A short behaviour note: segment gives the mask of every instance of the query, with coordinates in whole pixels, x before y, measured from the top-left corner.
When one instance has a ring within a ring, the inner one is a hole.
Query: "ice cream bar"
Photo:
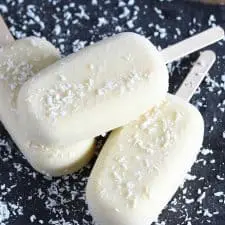
[[[47,146],[69,146],[79,141],[95,137],[103,133],[126,124],[140,115],[165,98],[168,87],[168,72],[164,62],[169,62],[208,44],[210,44],[220,39],[225,35],[221,28],[216,27],[202,33],[190,39],[169,47],[161,52],[157,51],[151,42],[145,38],[137,34],[131,33],[122,33],[106,39],[83,49],[57,62],[45,69],[39,72],[36,76],[25,83],[20,91],[17,102],[19,114],[19,121],[21,125],[26,126],[30,140],[36,143],[41,143]]]
[[[51,44],[47,41],[39,38],[32,37],[21,40],[15,42],[4,24],[2,19],[0,18],[1,35],[0,36],[0,46],[4,46],[0,51],[0,119],[11,136],[30,164],[37,170],[42,173],[56,176],[75,171],[87,163],[93,154],[93,147],[94,139],[82,141],[68,147],[60,147],[58,146],[53,148],[44,146],[42,142],[34,144],[29,138],[26,131],[26,127],[18,123],[18,119],[19,115],[17,111],[17,105],[16,103],[18,92],[25,81],[35,76],[37,72],[58,60],[60,57],[58,50]],[[31,126],[30,129],[34,129]]]
[[[185,101],[190,97],[186,95],[176,96],[168,94],[165,100],[152,109],[142,115],[139,119],[113,131],[107,140],[95,164],[89,179],[86,190],[87,202],[91,213],[97,225],[149,225],[155,220],[174,194],[179,186],[184,180],[185,175],[190,169],[196,158],[202,143],[204,131],[204,124],[202,116],[196,108]],[[215,55],[210,52],[205,52],[200,58],[193,69],[188,76],[184,84],[178,93],[192,93],[195,88],[206,72],[215,60]],[[189,84],[190,78],[195,76],[199,79],[192,79],[192,85]],[[199,64],[204,58],[205,64]],[[180,97],[186,96],[185,100]]]
[[[168,74],[167,69],[160,54],[152,44],[145,38],[139,35],[132,33],[122,33],[115,36],[108,38],[81,50],[57,62],[45,69],[39,72],[35,77],[24,84],[20,91],[17,103],[18,107],[20,124],[26,126],[30,138],[33,142],[42,143],[48,146],[68,146],[79,141],[95,137],[105,132],[125,124],[131,120],[136,118],[150,107],[161,101],[165,97],[168,87]]]

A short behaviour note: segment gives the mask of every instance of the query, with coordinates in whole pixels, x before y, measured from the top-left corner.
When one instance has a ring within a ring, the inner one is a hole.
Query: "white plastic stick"
[[[203,79],[208,73],[214,63],[216,59],[216,56],[214,52],[210,50],[208,50],[201,53],[200,56],[194,64],[192,68],[188,74],[185,79],[176,93],[176,95],[182,98],[187,101],[189,101],[193,95],[196,90],[199,86]]]
[[[164,59],[166,64],[171,62],[191,53],[203,48],[216,42],[224,38],[224,31],[221,27],[217,26],[209,29],[205,31],[193,36],[175,44],[170,46],[165,49],[162,50],[161,53]]]

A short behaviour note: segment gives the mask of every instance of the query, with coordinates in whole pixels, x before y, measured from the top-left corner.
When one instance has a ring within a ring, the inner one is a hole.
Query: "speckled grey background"
[[[19,38],[32,35],[45,37],[59,48],[66,55],[106,36],[123,31],[133,31],[145,35],[155,44],[163,48],[218,23],[225,28],[225,6],[210,6],[178,0],[126,0],[122,1],[114,0],[79,0],[75,1],[69,0],[0,0],[0,11],[15,37]],[[225,127],[225,119],[224,115],[225,103],[225,49],[224,41],[209,47],[217,52],[217,61],[206,80],[202,83],[198,92],[192,99],[192,103],[198,107],[205,120],[205,135],[203,147],[197,161],[191,171],[184,186],[180,188],[168,206],[163,212],[157,224],[164,225],[197,225],[202,224],[225,225],[225,219]],[[70,225],[78,225],[92,224],[84,198],[84,191],[88,175],[93,165],[94,160],[85,168],[77,173],[59,178],[50,179],[35,172],[25,160],[5,130],[3,126],[0,126],[0,224],[20,225],[41,224]],[[197,58],[198,52],[169,66],[170,72],[170,92],[173,94],[189,70],[193,61]],[[98,145],[100,146],[103,139],[99,138]]]

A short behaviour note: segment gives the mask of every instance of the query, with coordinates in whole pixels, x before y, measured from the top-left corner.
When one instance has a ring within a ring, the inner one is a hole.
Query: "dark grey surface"
[[[225,28],[225,7],[209,6],[181,1],[138,0],[134,1],[108,1],[101,0],[93,1],[50,0],[46,1],[26,0],[0,0],[0,10],[12,32],[16,38],[33,35],[45,37],[59,48],[66,55],[93,41],[97,41],[106,35],[110,35],[122,31],[134,31],[150,38],[153,43],[163,48],[195,33],[203,30],[214,24],[219,24]],[[217,52],[217,61],[208,78],[201,85],[200,92],[192,98],[192,103],[199,108],[205,120],[205,135],[203,149],[199,155],[198,160],[192,168],[191,174],[183,187],[179,189],[171,202],[161,215],[158,224],[163,225],[176,225],[180,224],[195,225],[204,224],[225,225],[225,164],[225,140],[223,136],[225,119],[223,111],[225,104],[224,100],[225,94],[225,55],[224,41],[209,47]],[[35,172],[23,157],[3,127],[1,125],[0,130],[0,224],[26,225],[33,224],[81,225],[92,224],[91,217],[88,213],[84,198],[84,191],[88,175],[93,165],[94,160],[85,168],[75,174],[58,178],[50,179]],[[173,94],[189,70],[198,53],[184,59],[169,66],[171,72],[170,77],[170,92]],[[100,24],[102,16],[107,20],[106,24]],[[127,16],[123,17],[128,12]]]

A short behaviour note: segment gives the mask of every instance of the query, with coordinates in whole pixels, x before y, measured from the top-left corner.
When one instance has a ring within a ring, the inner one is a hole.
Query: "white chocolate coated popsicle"
[[[164,98],[168,88],[168,72],[166,67],[160,54],[152,44],[145,38],[139,35],[132,33],[121,33],[85,48],[80,51],[61,60],[41,71],[32,79],[25,83],[20,91],[17,103],[20,117],[19,119],[21,124],[30,124],[27,127],[30,139],[35,143],[41,142],[46,145],[55,146],[68,146],[82,140],[95,137],[110,130],[123,125],[136,118]]]
[[[47,147],[41,142],[33,144],[26,129],[28,125],[30,130],[35,129],[28,121],[24,121],[25,124],[17,123],[20,116],[17,110],[17,103],[16,103],[18,92],[23,84],[32,77],[34,77],[37,72],[58,60],[60,57],[58,50],[51,44],[45,40],[39,38],[32,37],[14,42],[1,49],[0,56],[0,119],[11,136],[30,164],[38,171],[50,175],[60,175],[72,172],[80,168],[87,163],[93,154],[93,147],[94,139],[83,141],[70,146],[66,148],[60,147]]]
[[[172,197],[179,186],[184,180],[185,175],[190,169],[196,158],[202,143],[204,132],[204,124],[202,116],[197,109],[185,100],[189,100],[194,91],[198,86],[207,72],[211,67],[215,60],[215,54],[210,51],[205,51],[201,55],[181,86],[177,93],[182,98],[168,94],[166,100],[146,113],[137,120],[121,128],[117,129],[111,133],[102,150],[95,164],[87,184],[86,192],[87,202],[91,213],[97,225],[149,225],[155,220]]]
[[[204,130],[204,125],[202,117],[195,107],[179,98],[175,96],[168,95],[165,101],[139,118],[140,119],[116,130],[111,133],[100,154],[89,178],[86,191],[87,201],[91,213],[97,225],[150,225],[158,216],[162,210],[173,196],[179,185],[183,182],[185,175],[191,167],[196,158],[202,143]]]

